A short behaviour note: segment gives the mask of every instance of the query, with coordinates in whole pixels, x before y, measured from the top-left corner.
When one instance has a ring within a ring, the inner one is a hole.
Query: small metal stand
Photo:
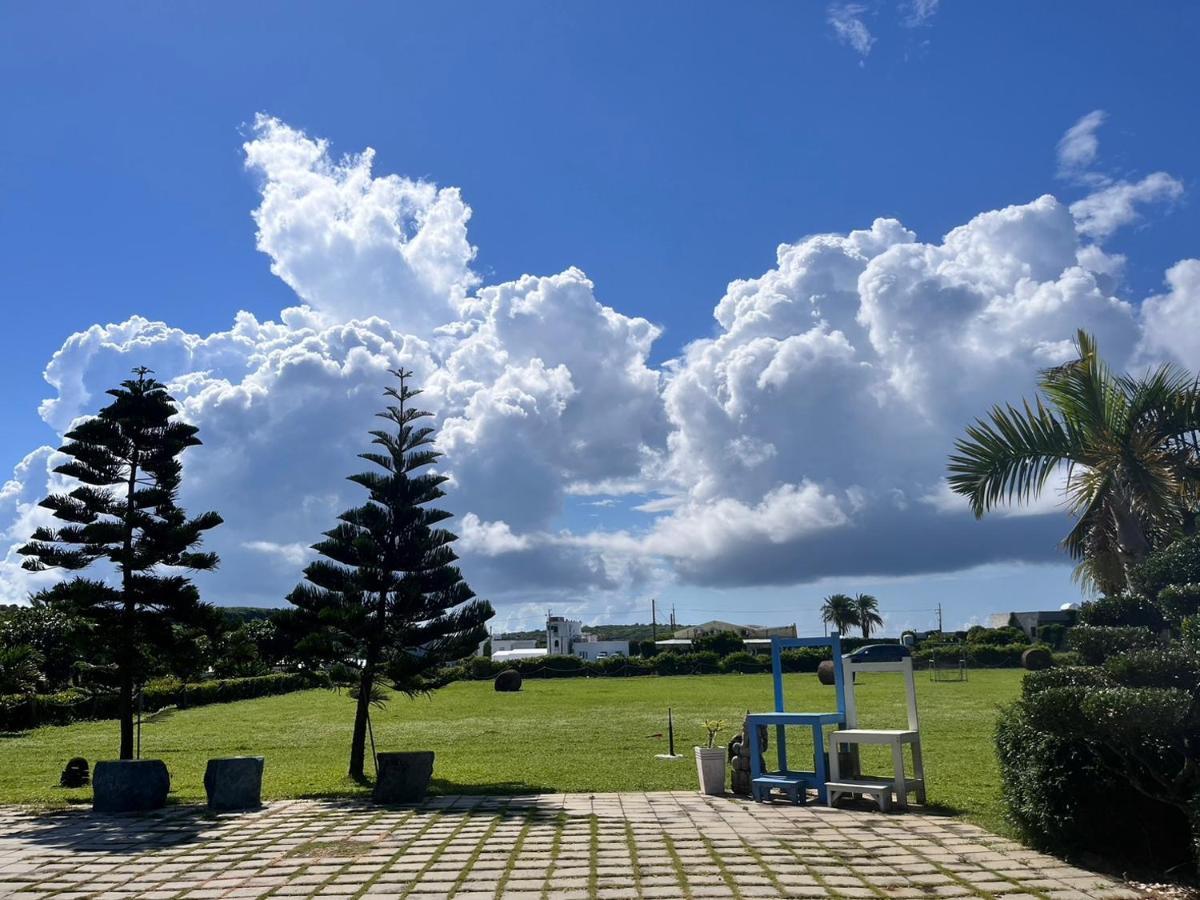
[[[672,710],[669,706],[668,711],[668,730],[669,752],[666,754],[656,754],[656,759],[673,760],[683,759],[682,755],[675,753]]]

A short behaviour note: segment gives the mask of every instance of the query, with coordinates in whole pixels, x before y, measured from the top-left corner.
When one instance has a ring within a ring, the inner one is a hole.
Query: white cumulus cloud
[[[240,311],[227,327],[203,336],[140,316],[71,334],[46,367],[51,392],[40,413],[59,433],[103,403],[103,392],[136,365],[148,365],[169,383],[185,417],[198,426],[205,445],[187,452],[183,502],[189,510],[218,509],[227,521],[208,538],[223,564],[201,584],[206,596],[225,603],[277,603],[298,579],[311,545],[362,492],[344,477],[357,470],[393,367],[412,368],[437,427],[466,576],[479,593],[513,605],[568,602],[578,608],[617,609],[635,593],[672,580],[715,586],[791,583],[831,575],[936,572],[1001,561],[1058,559],[1055,542],[1067,528],[1061,516],[995,517],[978,524],[944,491],[945,458],[965,424],[993,403],[1030,394],[1039,369],[1068,359],[1075,328],[1088,328],[1116,367],[1171,357],[1195,367],[1200,261],[1184,260],[1167,272],[1168,291],[1139,307],[1119,292],[1120,260],[1090,242],[1126,213],[1042,198],[981,214],[931,240],[886,217],[845,234],[819,234],[777,247],[775,264],[757,277],[733,281],[714,303],[715,330],[660,367],[648,363],[661,330],[608,297],[579,269],[485,285],[471,268],[468,209],[456,189],[373,172],[371,152],[334,158],[327,142],[262,116],[245,148],[247,165],[261,176],[262,199],[254,214],[260,247],[299,299],[268,322]],[[52,578],[22,573],[14,549],[46,515],[36,502],[61,482],[48,446],[29,453],[0,488],[0,601],[16,600]],[[589,524],[572,526],[573,508]]]

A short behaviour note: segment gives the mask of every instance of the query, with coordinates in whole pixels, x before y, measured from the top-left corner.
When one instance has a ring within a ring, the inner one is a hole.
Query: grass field
[[[435,749],[435,790],[445,793],[484,793],[695,789],[697,776],[690,748],[703,737],[702,719],[724,718],[731,728],[719,738],[728,741],[745,711],[770,709],[772,693],[769,675],[701,676],[528,680],[520,694],[499,694],[489,682],[454,683],[429,698],[410,700],[399,695],[373,717],[377,749]],[[143,726],[143,756],[164,758],[172,775],[173,798],[202,802],[204,762],[212,756],[265,755],[264,794],[268,798],[350,795],[368,790],[345,776],[353,708],[347,696],[318,690],[179,711]],[[992,737],[998,705],[1016,696],[1022,673],[1016,670],[978,670],[967,683],[931,683],[918,674],[918,691],[930,802],[994,830],[1002,830],[998,772]],[[78,754],[92,761],[115,757],[118,736],[116,722],[103,720],[0,736],[0,802],[58,804],[90,800],[88,789],[67,790],[56,785],[65,760]],[[863,727],[904,727],[903,693],[898,675],[866,676],[857,691]],[[820,685],[813,674],[785,675],[788,709],[832,709],[832,689]],[[666,750],[666,707],[675,709],[677,751],[686,757],[673,763],[653,758]],[[788,746],[794,760],[806,745],[799,730]]]

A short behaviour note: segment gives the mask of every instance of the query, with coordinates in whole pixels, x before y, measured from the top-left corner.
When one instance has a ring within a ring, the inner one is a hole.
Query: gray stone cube
[[[258,808],[261,804],[261,788],[264,759],[261,755],[210,759],[207,764],[204,780],[209,809],[224,811]]]
[[[434,751],[411,751],[407,752],[387,752],[378,754],[378,774],[373,793],[374,801],[385,803],[405,803],[418,802],[425,797],[431,780],[435,756]]]
[[[155,759],[113,760],[96,762],[93,774],[93,809],[98,812],[129,812],[154,810],[164,806],[170,789],[170,777],[164,761]]]

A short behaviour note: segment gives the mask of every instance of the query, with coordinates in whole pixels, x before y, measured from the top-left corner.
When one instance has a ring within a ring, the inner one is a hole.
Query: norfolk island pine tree
[[[173,625],[203,622],[208,610],[194,585],[182,574],[161,574],[160,568],[195,571],[213,570],[219,562],[215,554],[194,551],[205,531],[222,523],[219,514],[210,511],[189,519],[176,502],[182,471],[179,457],[186,448],[200,445],[196,427],[174,419],[178,412],[164,385],[149,377],[151,369],[135,368],[136,377],[107,392],[115,399],[96,416],[83,421],[66,434],[66,442],[58,451],[70,458],[53,470],[81,483],[67,493],[50,495],[40,503],[65,524],[57,528],[39,527],[18,552],[27,557],[22,566],[31,572],[55,568],[79,572],[104,557],[116,567],[116,584],[75,576],[40,593],[35,599],[71,612],[92,623],[96,639],[106,644],[114,664],[117,684],[121,759],[133,759],[134,686],[143,675],[148,645],[170,645]]]
[[[365,743],[370,706],[385,701],[378,684],[382,673],[398,691],[414,696],[435,686],[427,675],[445,662],[466,657],[487,637],[485,623],[494,614],[489,603],[477,599],[460,574],[451,545],[457,535],[436,525],[453,514],[425,506],[444,496],[445,475],[421,471],[442,456],[432,449],[434,428],[414,424],[432,414],[411,404],[420,391],[407,387],[413,373],[401,369],[390,372],[399,380],[399,389],[388,387],[384,394],[396,402],[376,415],[390,422],[397,431],[371,430],[372,442],[382,449],[358,454],[379,468],[348,477],[369,492],[368,501],[339,515],[339,523],[312,547],[322,557],[305,568],[305,580],[287,598],[295,607],[288,626],[299,634],[298,651],[329,666],[336,682],[350,683],[356,707],[348,775],[360,781],[364,776]]]

